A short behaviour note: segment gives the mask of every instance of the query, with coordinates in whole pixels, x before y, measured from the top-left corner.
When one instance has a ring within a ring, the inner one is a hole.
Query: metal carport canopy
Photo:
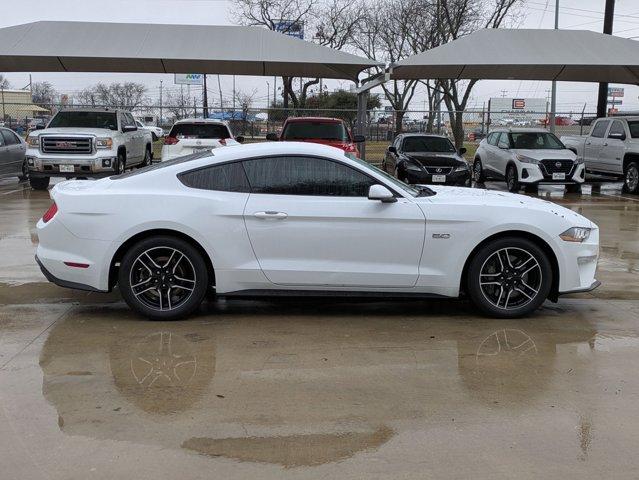
[[[275,76],[293,76],[346,79],[355,81],[362,70],[383,64],[258,27],[119,23],[50,21],[41,21],[0,29],[0,71],[9,72],[27,71],[54,72],[204,73],[238,75]]]
[[[639,42],[596,32],[579,30],[488,29],[481,30],[420,54],[409,57],[392,66],[391,79],[497,79],[604,82],[631,84],[639,84]]]

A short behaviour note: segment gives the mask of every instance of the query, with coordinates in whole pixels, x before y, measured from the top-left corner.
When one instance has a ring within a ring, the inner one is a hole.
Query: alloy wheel
[[[631,192],[637,191],[639,184],[639,171],[636,165],[632,163],[628,168],[626,172],[626,176],[625,180],[627,189]]]
[[[542,286],[543,278],[541,266],[535,257],[529,252],[523,249],[511,247],[512,248],[502,248],[496,251],[486,259],[481,268],[479,281],[481,292],[488,302],[499,309],[508,310],[518,309],[527,305],[537,297]]]
[[[160,246],[146,250],[136,258],[132,265],[129,278],[132,292],[136,299],[149,308],[154,310],[165,311],[175,310],[188,301],[195,289],[197,278],[195,269],[190,259],[182,252],[176,248]]]
[[[475,161],[474,166],[474,173],[475,181],[480,181],[482,173],[482,167],[480,162],[479,161]]]

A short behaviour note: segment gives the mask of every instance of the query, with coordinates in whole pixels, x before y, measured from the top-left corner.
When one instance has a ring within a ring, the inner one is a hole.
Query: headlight
[[[26,143],[27,143],[29,147],[36,148],[40,147],[39,146],[39,137],[37,136],[32,136],[28,135],[26,139]]]
[[[469,169],[469,165],[465,162],[463,163],[457,167],[456,167],[454,171],[457,172],[461,172],[468,171]]]
[[[584,227],[573,227],[560,234],[560,238],[565,241],[581,243],[588,239],[592,229]]]
[[[523,163],[538,164],[539,162],[539,160],[528,157],[520,154],[516,154],[516,159]]]
[[[420,172],[422,171],[422,167],[419,165],[412,163],[410,163],[406,162],[405,165],[406,169],[412,171]]]
[[[579,164],[583,164],[584,162],[584,158],[582,157],[578,157],[575,159],[575,163],[579,165]]]
[[[111,149],[113,145],[113,141],[112,138],[96,138],[96,148],[101,149]]]

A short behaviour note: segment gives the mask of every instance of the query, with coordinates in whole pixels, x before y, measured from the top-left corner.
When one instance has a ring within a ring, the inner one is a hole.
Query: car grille
[[[571,160],[555,160],[548,159],[538,162],[544,168],[546,175],[551,175],[554,173],[565,173],[567,176],[572,170],[575,163]]]
[[[53,137],[45,136],[41,138],[41,148],[42,152],[47,153],[74,154],[91,154],[93,151],[93,141],[92,137]]]
[[[428,174],[435,175],[446,175],[451,173],[452,169],[452,167],[446,167],[430,166],[428,167],[424,167]]]

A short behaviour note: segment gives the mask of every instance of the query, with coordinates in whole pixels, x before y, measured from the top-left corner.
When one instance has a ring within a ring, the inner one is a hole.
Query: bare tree
[[[31,87],[32,91],[32,102],[37,105],[45,108],[50,105],[54,103],[58,93],[50,82],[44,81],[42,82],[34,82]]]
[[[11,88],[10,87],[10,83],[8,79],[2,74],[0,74],[0,88],[5,89]]]
[[[164,108],[176,118],[174,119],[180,119],[188,117],[194,106],[193,100],[188,95],[184,93],[184,89],[181,88],[179,91],[167,91],[166,96],[165,104]]]
[[[239,106],[242,113],[241,117],[242,125],[242,134],[245,134],[248,126],[248,122],[249,112],[254,100],[257,93],[257,89],[254,89],[250,92],[245,92],[240,90],[236,91],[235,96],[235,101]]]
[[[117,82],[109,85],[99,83],[93,86],[87,88],[80,92],[76,97],[79,102],[84,105],[97,106],[108,106],[132,110],[143,105],[147,89],[145,85],[134,82],[127,82],[121,83]]]

